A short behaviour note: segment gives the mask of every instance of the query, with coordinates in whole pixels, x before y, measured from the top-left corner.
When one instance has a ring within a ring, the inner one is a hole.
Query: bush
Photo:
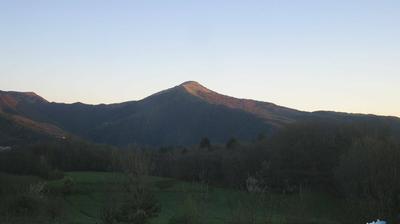
[[[39,200],[36,198],[26,194],[16,196],[9,204],[8,209],[9,214],[20,216],[28,215],[32,215],[36,213],[38,211],[38,207],[40,204]]]
[[[193,197],[194,196],[188,196],[185,200],[183,204],[183,208],[180,214],[179,213],[174,216],[169,220],[168,224],[199,224],[204,223],[204,220],[202,220],[203,216],[202,218],[201,208],[198,203]]]
[[[4,223],[43,223],[49,221],[54,222],[57,218],[61,217],[63,213],[63,209],[62,202],[59,198],[54,197],[50,197],[48,194],[47,188],[45,183],[36,183],[29,185],[25,185],[22,190],[9,191],[9,194],[5,195],[0,202],[0,207],[2,207],[0,211],[0,221],[8,220]]]
[[[102,224],[114,224],[118,223],[118,212],[119,214],[118,208],[110,206],[109,206],[102,209],[100,214],[100,218],[102,222]]]
[[[388,139],[384,139],[367,137],[355,142],[348,152],[342,156],[339,166],[336,170],[336,177],[348,199],[364,208],[368,208],[365,212],[373,218],[380,217],[395,217],[400,208],[400,149],[399,145]]]
[[[162,190],[166,190],[173,187],[175,185],[176,181],[177,180],[162,180],[164,181],[159,181],[154,184],[156,185],[158,189]]]
[[[124,200],[116,202],[110,201],[105,208],[102,209],[100,215],[103,224],[139,224],[143,224],[147,223],[150,218],[157,216],[160,210],[160,207],[151,191],[148,190],[145,186],[140,184],[136,184],[129,187],[129,189],[124,196]]]
[[[160,212],[160,207],[155,198],[153,194],[144,186],[138,186],[135,187],[131,193],[127,197],[127,198],[121,207],[117,220],[124,223],[141,224],[147,223],[148,219],[156,216]]]
[[[62,191],[64,195],[66,195],[70,194],[74,192],[75,183],[73,179],[74,178],[68,177],[67,176],[63,182],[63,187]]]
[[[62,171],[55,169],[57,170],[53,170],[49,172],[47,179],[50,180],[58,180],[64,178],[64,173]]]

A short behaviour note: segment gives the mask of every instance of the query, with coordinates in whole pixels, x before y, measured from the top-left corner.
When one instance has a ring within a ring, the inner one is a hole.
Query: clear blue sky
[[[160,90],[171,87],[187,80],[195,80],[216,91],[233,96],[267,101],[303,110],[330,110],[379,114],[400,116],[400,1],[368,0],[263,1],[207,0],[196,1],[108,0],[25,0],[0,0],[0,90],[34,91],[51,101],[62,102],[108,103],[139,99]]]

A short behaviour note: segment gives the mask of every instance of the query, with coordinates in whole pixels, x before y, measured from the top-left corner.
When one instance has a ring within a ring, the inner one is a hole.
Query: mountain
[[[38,121],[30,118],[30,117],[36,115],[38,106],[49,103],[46,100],[32,92],[11,92],[0,91],[0,145],[11,145],[20,142],[32,141],[33,140],[51,137],[62,138],[67,133],[55,125],[48,123]]]
[[[202,137],[208,137],[213,142],[225,142],[232,137],[244,140],[251,140],[261,133],[269,134],[286,125],[295,122],[315,119],[344,120],[371,119],[378,118],[391,124],[394,118],[381,117],[369,115],[354,115],[331,112],[321,112],[309,113],[276,105],[271,103],[245,99],[239,99],[223,95],[208,89],[197,82],[191,81],[157,93],[138,101],[132,101],[115,104],[90,105],[81,103],[68,104],[49,102],[34,93],[0,92],[0,117],[26,131],[52,137],[63,138],[70,135],[78,136],[96,142],[122,146],[132,144],[161,145],[182,145],[198,143]],[[0,130],[0,136],[8,131],[1,123]]]
[[[157,93],[139,101],[132,101],[118,104],[104,105],[66,104],[41,104],[40,110],[43,117],[39,118],[43,122],[50,122],[66,130],[96,142],[107,143],[117,145],[125,145],[133,143],[155,145],[178,144],[191,144],[196,143],[203,137],[207,137],[216,142],[224,142],[231,137],[235,137],[247,140],[254,139],[259,133],[269,133],[283,124],[294,120],[305,113],[267,103],[258,102],[250,100],[242,100],[222,95],[207,89],[196,82],[185,82],[185,83]]]

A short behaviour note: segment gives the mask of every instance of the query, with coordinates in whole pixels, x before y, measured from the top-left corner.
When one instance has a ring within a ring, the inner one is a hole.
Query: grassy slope
[[[203,204],[199,205],[204,215],[205,223],[216,224],[225,223],[238,211],[237,208],[241,204],[249,205],[253,203],[250,195],[243,192],[219,188],[209,188],[208,194],[204,194],[204,186],[165,178],[155,177],[148,177],[144,180],[150,185],[161,205],[161,212],[158,217],[154,218],[151,223],[156,224],[167,223],[170,218],[182,211],[187,204],[185,202],[189,195],[194,198],[201,198],[205,199]],[[99,216],[101,209],[105,203],[110,203],[110,197],[106,192],[113,191],[113,197],[119,194],[119,189],[114,187],[120,185],[126,180],[122,174],[114,173],[74,172],[66,174],[74,179],[77,191],[65,198],[66,220],[70,223],[83,223],[81,224],[100,223]],[[288,196],[276,195],[269,195],[267,199],[268,203],[262,206],[258,209],[259,217],[268,217],[275,223],[339,223],[338,218],[343,216],[339,202],[335,199],[324,194],[312,192],[314,193],[304,193],[301,197],[297,195]],[[54,181],[49,183],[51,187],[56,187],[61,185],[63,181]]]

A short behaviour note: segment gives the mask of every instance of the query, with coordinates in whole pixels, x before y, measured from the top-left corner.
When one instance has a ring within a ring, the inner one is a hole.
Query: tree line
[[[241,142],[235,138],[229,139],[225,145],[210,143],[208,139],[202,139],[198,146],[188,147],[165,147],[160,149],[154,155],[155,175],[166,176],[191,181],[200,181],[216,185],[247,190],[249,180],[256,181],[257,187],[265,192],[272,192],[286,194],[298,194],[305,189],[317,190],[327,192],[339,198],[346,200],[352,215],[368,220],[378,217],[384,217],[390,220],[398,219],[400,207],[400,145],[399,140],[389,127],[380,125],[360,122],[351,124],[332,122],[319,121],[292,124],[280,131],[269,137],[261,136],[254,142]]]

